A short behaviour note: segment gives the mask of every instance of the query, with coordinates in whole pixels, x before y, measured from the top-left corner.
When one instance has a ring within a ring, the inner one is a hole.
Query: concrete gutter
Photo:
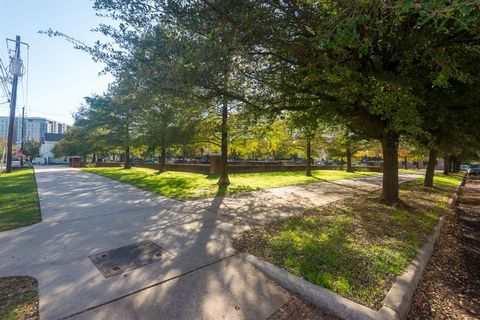
[[[386,295],[379,310],[375,310],[362,305],[341,296],[331,291],[313,284],[300,277],[294,275],[285,270],[274,265],[259,259],[254,256],[242,253],[248,261],[261,271],[268,277],[289,290],[296,293],[317,307],[343,320],[378,320],[382,319],[403,320],[407,318],[411,305],[414,293],[431,256],[436,242],[439,236],[445,220],[445,216],[442,216],[425,244],[419,249],[416,257],[408,266],[406,272],[399,276]],[[461,188],[465,183],[466,177],[465,177],[448,202],[451,210],[457,205],[459,193]]]

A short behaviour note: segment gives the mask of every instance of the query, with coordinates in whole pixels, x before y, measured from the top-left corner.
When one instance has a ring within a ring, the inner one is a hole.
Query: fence
[[[306,171],[306,164],[279,164],[269,163],[265,164],[255,163],[249,164],[228,164],[228,173],[250,173],[273,172],[300,171]],[[166,163],[166,171],[173,171],[188,172],[206,174],[212,174],[219,173],[220,167],[209,164],[178,164]],[[85,165],[84,161],[80,163],[77,167],[83,167],[87,166],[98,167],[123,167],[123,162],[98,162]],[[312,165],[312,170],[345,170],[346,166],[326,165],[327,166]],[[133,167],[148,168],[157,170],[161,169],[161,163],[132,163]],[[377,166],[364,166],[360,167],[352,167],[357,171],[382,172],[382,168]]]

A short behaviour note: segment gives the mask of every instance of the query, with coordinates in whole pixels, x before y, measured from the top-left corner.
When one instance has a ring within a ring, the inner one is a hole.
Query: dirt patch
[[[480,180],[469,179],[466,184],[461,190],[459,204],[455,211],[448,215],[441,235],[435,247],[433,254],[415,294],[409,319],[480,319]]]
[[[336,320],[338,319],[321,311],[314,306],[303,300],[293,295],[293,298],[278,310],[274,314],[267,319],[270,320],[289,320],[293,319],[304,320]]]
[[[25,276],[14,276],[10,277],[6,277],[0,278],[0,319],[5,320],[39,320],[39,315],[38,305],[39,301],[37,292],[38,282],[33,278]]]

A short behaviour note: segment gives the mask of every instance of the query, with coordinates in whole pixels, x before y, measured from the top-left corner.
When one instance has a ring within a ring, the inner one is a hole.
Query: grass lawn
[[[239,234],[233,241],[238,251],[247,252],[286,269],[290,272],[318,285],[326,288],[364,305],[377,309],[381,306],[381,302],[397,276],[404,272],[405,268],[416,255],[416,249],[420,247],[431,233],[440,216],[448,211],[448,198],[455,190],[463,175],[458,174],[450,176],[435,175],[435,187],[431,189],[422,186],[423,178],[400,185],[401,196],[404,206],[397,208],[384,205],[380,200],[379,193],[363,197],[350,198],[306,212],[300,215]]]
[[[416,173],[423,172],[426,170],[424,169],[407,169],[399,168],[399,173]]]
[[[16,276],[14,277],[8,277],[0,278],[0,319],[5,320],[27,320],[39,319],[38,306],[37,282],[34,278],[23,276]]]
[[[219,188],[217,184],[218,176],[184,172],[176,172],[172,171],[161,173],[154,169],[140,168],[125,169],[121,168],[84,168],[85,171],[98,174],[104,176],[165,196],[182,199],[189,198],[194,198],[217,195],[224,195],[230,193],[246,192],[290,185],[303,184],[324,180],[328,181],[349,178],[356,178],[374,175],[379,173],[366,172],[350,173],[337,170],[316,170],[312,171],[313,177],[307,177],[303,171],[293,172],[254,173],[242,174],[229,174],[231,184],[225,189]]]
[[[36,183],[32,168],[16,169],[9,174],[0,174],[0,231],[3,231],[28,225],[39,222],[41,220]]]

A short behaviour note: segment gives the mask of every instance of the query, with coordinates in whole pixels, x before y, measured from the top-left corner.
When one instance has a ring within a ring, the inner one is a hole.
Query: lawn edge
[[[259,189],[248,191],[233,192],[220,196],[215,195],[197,196],[176,197],[176,196],[165,195],[149,190],[145,188],[124,182],[111,177],[94,172],[91,172],[84,169],[91,169],[87,167],[82,167],[80,168],[75,168],[83,172],[93,174],[134,187],[138,189],[152,193],[156,195],[183,202],[197,201],[202,200],[218,198],[233,197],[240,197],[256,192],[263,192],[282,188],[312,185],[324,183],[335,182],[343,180],[352,180],[354,181],[373,177],[377,176],[381,176],[381,173],[374,172],[373,171],[371,175],[367,175],[363,177],[345,178],[338,179],[332,180],[323,180],[323,179],[316,181],[301,183],[289,184],[272,187],[271,188]],[[407,174],[412,172],[404,172]],[[191,173],[197,173],[195,172],[188,172]],[[378,190],[381,189],[380,185]],[[335,169],[330,171],[336,171]],[[177,172],[183,172],[182,170]],[[143,168],[141,167],[135,167],[138,168]]]
[[[407,318],[415,291],[432,254],[436,242],[439,236],[445,220],[445,215],[440,217],[432,233],[428,238],[426,242],[421,248],[417,249],[417,255],[410,263],[403,274],[398,277],[386,295],[379,310],[375,310],[355,302],[325,288],[313,284],[302,278],[292,274],[286,270],[246,253],[239,253],[249,262],[268,277],[279,284],[283,287],[299,295],[317,307],[327,312],[344,320],[374,320],[386,319],[399,320],[403,320]],[[450,213],[457,205],[460,189],[465,183],[466,177],[465,175],[461,182],[448,200],[449,208]]]
[[[42,209],[41,211],[40,197],[38,185],[36,177],[36,173],[35,168],[33,165],[32,168],[33,177],[36,189],[37,198],[37,202],[38,210],[40,218],[40,221],[36,223],[41,223],[43,220]]]
[[[32,172],[34,183],[35,183],[36,195],[37,200],[36,201],[38,209],[39,219],[39,221],[24,225],[9,229],[4,230],[0,230],[0,233],[4,233],[8,232],[15,231],[25,228],[28,228],[37,224],[42,223],[43,219],[41,207],[40,200],[39,190],[36,178],[35,169],[32,165]]]

